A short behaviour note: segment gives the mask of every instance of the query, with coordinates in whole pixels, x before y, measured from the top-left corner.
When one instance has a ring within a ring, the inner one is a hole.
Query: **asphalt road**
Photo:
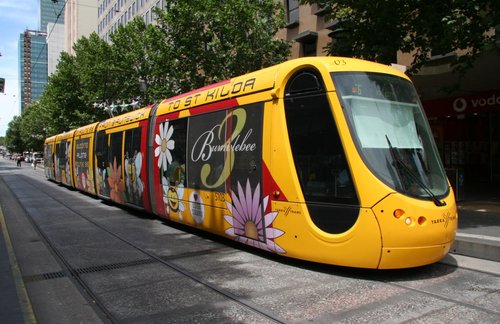
[[[10,310],[21,309],[24,322],[52,323],[97,322],[136,323],[183,323],[190,322],[245,323],[301,323],[305,322],[328,323],[392,322],[427,323],[500,323],[500,274],[486,269],[500,269],[500,263],[473,259],[466,268],[461,266],[461,256],[450,255],[446,262],[413,269],[386,271],[363,270],[307,263],[278,257],[238,245],[233,242],[155,218],[145,214],[120,208],[45,180],[42,171],[27,167],[17,168],[12,161],[0,159],[0,201],[4,247],[0,246],[2,262],[11,254],[11,269],[0,268],[2,285],[8,288],[4,294],[19,300],[12,302]],[[19,311],[10,311],[1,307],[0,318],[19,320]]]

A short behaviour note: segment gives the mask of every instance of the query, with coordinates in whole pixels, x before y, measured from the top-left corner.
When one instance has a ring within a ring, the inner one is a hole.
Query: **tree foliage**
[[[159,36],[168,47],[161,58],[168,63],[168,75],[171,88],[176,93],[186,91],[275,64],[279,63],[287,59],[291,47],[287,42],[273,38],[279,29],[284,27],[284,16],[282,7],[277,1],[271,0],[250,1],[234,0],[221,1],[213,0],[194,0],[190,1],[176,0],[167,0],[168,10],[157,12],[158,20]]]
[[[21,134],[21,118],[17,116],[13,116],[15,117],[9,122],[7,132],[6,130],[5,144],[6,148],[11,152],[15,152],[22,153],[25,147]]]
[[[112,43],[111,47],[114,57],[113,70],[112,74],[117,85],[117,97],[122,98],[129,98],[140,97],[144,104],[150,104],[151,100],[148,94],[148,90],[154,94],[156,89],[156,80],[153,75],[157,64],[159,63],[155,58],[155,53],[158,47],[154,44],[156,40],[154,35],[156,27],[152,25],[147,25],[141,17],[137,17],[126,25],[121,25],[111,36]],[[143,82],[143,88],[141,88],[141,82]],[[147,89],[152,87],[154,89]]]
[[[39,101],[29,106],[23,114],[13,120],[6,135],[6,142],[16,151],[38,147],[37,134],[49,136],[93,122],[105,119],[109,115],[102,109],[103,105],[109,108],[114,107],[114,114],[121,113],[125,104],[137,99],[144,105],[215,82],[256,70],[284,61],[288,57],[290,45],[286,42],[274,39],[276,32],[284,26],[283,7],[275,0],[262,0],[251,2],[240,0],[228,0],[223,2],[212,0],[166,0],[168,11],[155,10],[156,23],[147,25],[142,17],[137,17],[125,25],[121,25],[111,36],[111,42],[107,43],[94,33],[77,41],[73,47],[75,54],[62,53],[55,73],[50,76],[46,89]]]
[[[337,23],[333,32],[333,39],[326,48],[328,54],[359,57],[388,64],[396,62],[396,54],[398,50],[413,54],[412,71],[417,72],[429,59],[429,54],[436,55],[444,54],[459,50],[464,50],[466,55],[459,55],[455,64],[455,69],[462,69],[470,66],[481,50],[499,49],[499,44],[492,32],[495,28],[500,31],[500,2],[491,0],[445,0],[441,1],[421,0],[410,1],[404,0],[386,0],[382,1],[360,0],[301,0],[302,3],[317,4],[319,8],[324,8],[326,12],[325,18],[330,19]]]
[[[43,145],[47,131],[46,126],[49,121],[49,115],[44,107],[39,102],[35,102],[26,108],[21,117],[19,129],[21,138],[23,139],[24,151],[42,151]]]

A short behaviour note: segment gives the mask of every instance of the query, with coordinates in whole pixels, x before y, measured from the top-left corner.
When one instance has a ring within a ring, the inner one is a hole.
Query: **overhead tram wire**
[[[37,58],[34,63],[35,64],[37,64],[40,57],[42,53],[45,49],[47,46],[47,41],[50,37],[62,13],[65,8],[66,5],[69,0],[65,0],[65,1],[61,9],[57,15],[56,16],[56,20],[50,31],[50,32],[47,36],[46,41],[41,49],[38,54]]]
[[[70,1],[69,0],[65,0],[65,1],[61,9],[58,14],[56,14],[56,20],[50,31],[50,32],[47,36],[47,40],[49,39],[62,13],[65,8],[66,4]],[[46,47],[47,46],[47,42],[45,42],[44,45],[38,54],[35,64],[39,62],[38,61],[43,51]],[[82,6],[94,8],[97,8],[97,6],[93,6],[87,5],[77,4],[78,6]],[[57,12],[55,10],[54,13],[56,13]],[[70,2],[73,3],[75,2]]]

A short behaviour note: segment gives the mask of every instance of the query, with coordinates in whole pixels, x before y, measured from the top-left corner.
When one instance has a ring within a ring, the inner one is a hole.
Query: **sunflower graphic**
[[[225,201],[229,215],[224,215],[224,219],[232,226],[225,231],[227,235],[234,237],[237,241],[259,248],[269,251],[282,254],[287,252],[274,242],[273,240],[283,235],[283,231],[272,227],[273,222],[277,216],[279,212],[272,212],[268,213],[263,216],[263,212],[267,209],[267,205],[269,200],[269,196],[267,196],[260,201],[260,185],[259,183],[253,192],[249,180],[247,178],[245,191],[239,182],[237,183],[238,193],[232,191],[231,197],[233,202]]]

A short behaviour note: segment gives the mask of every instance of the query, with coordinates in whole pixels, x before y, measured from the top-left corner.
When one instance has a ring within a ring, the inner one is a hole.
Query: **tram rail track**
[[[57,190],[46,190],[54,184],[36,182],[23,177],[26,181],[25,185],[30,185],[64,208],[107,235],[116,239],[140,253],[143,257],[137,257],[133,260],[108,264],[96,264],[92,266],[76,266],[69,261],[65,252],[61,251],[44,229],[37,221],[37,217],[33,217],[27,208],[22,207],[26,213],[31,224],[61,264],[62,271],[53,273],[45,273],[24,277],[25,281],[49,280],[53,277],[64,276],[70,278],[91,303],[102,313],[103,320],[111,322],[121,322],[122,320],[107,307],[99,292],[95,292],[85,277],[88,273],[119,269],[142,264],[158,264],[171,270],[196,283],[241,306],[269,322],[285,323],[291,321],[277,314],[270,308],[263,307],[248,298],[239,296],[225,288],[204,278],[202,274],[191,271],[179,265],[176,261],[183,258],[189,258],[199,252],[200,255],[221,252],[217,249],[208,249],[189,254],[177,254],[165,257],[149,250],[133,239],[117,231],[107,223],[98,221],[104,218],[99,218],[94,215],[86,215],[76,208]],[[488,314],[490,317],[500,319],[500,312],[477,303],[457,296],[450,296],[415,282],[407,282],[408,278],[418,279],[420,272],[423,277],[427,276],[425,269],[382,272],[358,270],[352,271],[342,268],[308,264],[304,265],[297,261],[297,265],[301,268],[327,274],[339,275],[340,277],[345,276],[355,279],[368,279],[401,290],[401,294],[417,294],[426,298]],[[344,317],[348,318],[353,315],[353,310],[336,313],[340,320]],[[493,287],[485,293],[492,295],[500,293],[498,287]],[[449,267],[444,273],[454,273],[453,266],[441,263],[440,267]],[[371,307],[379,307],[376,302],[363,307],[365,310]],[[421,319],[428,319],[429,314],[423,314]],[[63,190],[68,190],[64,187],[57,187]],[[230,250],[230,246],[221,250]],[[471,268],[466,271],[476,271]],[[478,269],[476,273],[482,273]],[[71,191],[67,194],[72,196]],[[41,175],[36,172],[37,177]],[[483,287],[477,289],[487,289]]]
[[[112,322],[119,322],[117,318],[107,309],[97,294],[93,293],[92,289],[80,275],[92,271],[99,271],[126,266],[155,262],[159,263],[205,287],[213,291],[259,315],[275,323],[285,323],[285,321],[264,308],[219,287],[198,276],[194,273],[175,264],[175,263],[157,255],[139,246],[130,240],[110,230],[74,208],[54,194],[44,191],[45,194],[59,204],[93,225],[108,234],[147,256],[144,260],[133,261],[120,264],[95,266],[92,270],[73,267],[67,259],[51,241],[38,224],[31,216],[29,212],[25,209],[26,214],[35,229],[66,269],[61,272],[76,281],[76,282],[95,305],[105,314],[106,318]],[[39,189],[45,189],[43,187],[30,184]],[[211,251],[202,251],[209,253]],[[33,280],[32,277],[27,280]],[[57,272],[54,276],[58,276]],[[50,276],[52,274],[45,274]]]

